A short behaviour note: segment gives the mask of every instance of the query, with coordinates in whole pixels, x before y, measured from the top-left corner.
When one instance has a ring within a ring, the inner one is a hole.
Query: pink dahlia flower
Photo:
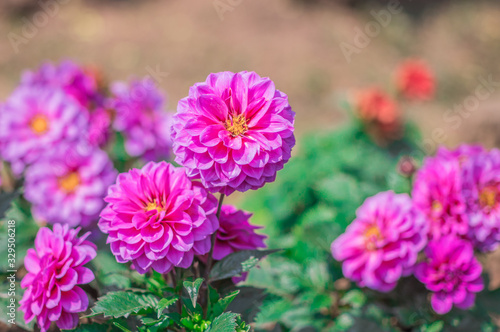
[[[471,145],[463,144],[454,150],[450,150],[445,147],[440,147],[435,155],[440,158],[453,159],[458,159],[461,166],[469,159],[484,153],[486,152],[482,146],[478,145]]]
[[[205,82],[196,84],[190,88],[189,96],[179,101],[172,130],[173,147],[177,162],[187,168],[187,174],[192,178],[199,179],[212,192],[220,192],[228,195],[236,190],[241,192],[262,187],[265,183],[274,181],[276,174],[290,158],[291,150],[295,143],[294,132],[294,114],[289,105],[287,95],[275,89],[274,83],[268,78],[262,78],[254,72],[242,72],[238,73],[222,72],[209,75]]]
[[[135,157],[142,156],[144,159],[153,161],[163,159],[169,156],[171,148],[170,130],[171,124],[171,115],[164,111],[165,103],[165,99],[161,92],[157,89],[153,81],[149,79],[134,80],[128,85],[122,82],[118,82],[113,84],[111,89],[113,94],[110,107],[116,111],[116,117],[113,124],[114,128],[118,131],[123,132],[125,139],[125,148],[128,154]]]
[[[88,132],[86,139],[91,145],[98,146],[105,146],[112,134],[111,129],[111,114],[104,108],[98,108],[91,113],[90,114],[90,122]]]
[[[61,90],[43,89],[32,87],[19,87],[10,97],[0,110],[0,146],[2,146],[2,158],[12,164],[13,172],[17,175],[21,173],[25,167],[38,159],[55,146],[63,142],[69,142],[77,140],[82,131],[86,132],[88,128],[88,112],[71,98],[64,94]]]
[[[467,309],[473,305],[475,298],[475,293],[480,292],[484,287],[483,282],[481,278],[482,268],[480,264],[474,256],[473,248],[471,243],[465,240],[457,238],[453,235],[448,235],[436,240],[430,241],[425,251],[428,261],[418,264],[415,270],[415,276],[421,282],[432,292],[431,303],[434,310],[439,314],[444,314],[450,311],[453,305],[463,309]]]
[[[469,233],[469,237],[477,248],[482,251],[491,251],[497,248],[500,242],[500,150],[495,149],[470,159],[463,165],[463,190],[467,207],[468,220],[470,228]]]
[[[99,215],[105,204],[103,199],[106,195],[107,189],[115,180],[116,174],[112,163],[105,152],[97,148],[82,144],[76,145],[66,145],[55,147],[53,151],[49,151],[38,161],[26,171],[25,192],[25,198],[32,203],[33,214],[36,218],[49,223],[58,223],[67,224],[72,227],[79,226],[88,227],[97,222]]]
[[[96,245],[86,240],[89,232],[80,237],[76,236],[81,228],[71,229],[66,225],[55,224],[52,231],[45,227],[40,229],[35,240],[35,249],[28,249],[24,262],[27,273],[21,282],[21,288],[27,288],[20,303],[20,309],[24,314],[24,318],[27,324],[35,318],[42,332],[49,330],[51,322],[55,322],[60,329],[72,329],[76,327],[79,319],[78,313],[83,312],[87,309],[89,302],[87,295],[78,285],[90,283],[94,278],[93,271],[83,266],[96,256]]]
[[[217,232],[213,253],[213,258],[216,260],[220,260],[232,253],[243,250],[252,250],[260,248],[265,248],[264,240],[266,236],[257,233],[254,231],[262,227],[252,225],[248,222],[252,215],[252,214],[243,210],[239,210],[235,207],[230,205],[223,205],[221,211],[220,219],[219,220],[220,226]]]
[[[417,261],[417,256],[427,243],[428,224],[425,218],[413,205],[409,196],[405,194],[397,194],[389,191],[380,193],[366,200],[356,213],[356,218],[347,228],[346,232],[340,236],[333,242],[331,247],[333,256],[337,261],[343,261],[343,272],[346,277],[356,282],[362,287],[366,287],[383,292],[387,292],[393,289],[401,277],[410,275]]]
[[[194,255],[204,255],[210,251],[212,234],[216,231],[219,225],[216,217],[217,199],[212,195],[198,182],[191,182],[182,168],[177,168],[165,162],[157,163],[150,162],[140,170],[134,169],[119,175],[116,183],[109,188],[108,195],[105,200],[108,204],[101,214],[99,225],[102,232],[108,234],[107,243],[110,243],[112,252],[116,257],[117,261],[123,263],[131,261],[138,272],[143,274],[152,268],[159,273],[165,273],[175,266],[187,268],[192,264]]]
[[[446,158],[439,156],[426,158],[421,169],[417,172],[413,186],[412,195],[415,206],[423,212],[429,220],[430,228],[429,237],[435,239],[447,234],[457,234],[464,237],[468,231],[468,223],[466,213],[466,204],[462,190],[462,172],[460,163],[458,158]]]
[[[88,109],[92,108],[97,104],[102,103],[103,99],[99,91],[97,78],[93,75],[91,71],[84,68],[71,61],[67,60],[56,65],[49,63],[44,63],[36,72],[26,71],[23,75],[21,85],[37,86],[55,89],[62,89],[68,95],[74,98],[83,106]]]

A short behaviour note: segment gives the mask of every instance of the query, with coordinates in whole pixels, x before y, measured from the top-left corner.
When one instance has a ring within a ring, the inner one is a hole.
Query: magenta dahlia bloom
[[[76,100],[83,106],[90,109],[94,106],[103,102],[103,98],[99,91],[98,81],[96,77],[91,71],[86,69],[71,61],[67,60],[57,64],[48,62],[44,64],[36,71],[26,71],[23,75],[21,83],[22,85],[43,87],[55,89],[61,89],[68,95],[72,97]]]
[[[44,227],[39,230],[35,240],[35,249],[28,249],[24,262],[27,273],[21,282],[21,287],[26,289],[19,308],[24,314],[24,318],[27,324],[35,318],[42,332],[49,330],[51,322],[55,322],[60,329],[72,329],[76,327],[79,319],[78,313],[83,312],[87,309],[89,302],[87,295],[78,285],[90,283],[94,278],[93,271],[83,266],[96,256],[96,245],[86,240],[89,232],[80,237],[76,236],[81,228],[71,229],[66,225],[54,224],[53,231]]]
[[[149,79],[134,80],[128,85],[122,82],[117,82],[112,85],[112,90],[113,96],[110,107],[116,111],[116,117],[113,124],[114,128],[118,131],[123,132],[125,139],[125,148],[128,154],[135,157],[140,156],[147,160],[160,160],[168,157],[171,149],[170,129],[171,125],[171,115],[164,111],[165,103],[165,99],[161,92],[157,89],[153,81]]]
[[[482,268],[480,264],[474,256],[472,244],[466,240],[460,239],[453,235],[442,236],[439,240],[430,241],[425,251],[428,261],[418,264],[415,270],[415,276],[421,282],[432,292],[431,303],[434,310],[439,314],[444,314],[450,311],[453,305],[462,309],[467,309],[473,305],[475,298],[475,293],[480,292],[484,287],[482,277],[481,279]]]
[[[477,248],[482,251],[491,251],[497,248],[500,242],[500,150],[494,149],[469,159],[463,166],[463,191],[467,207],[467,213],[469,225],[469,237]]]
[[[423,212],[427,217],[429,221],[430,227],[429,237],[435,239],[447,234],[457,234],[463,236],[467,234],[468,230],[468,224],[466,212],[466,204],[462,190],[462,170],[459,158],[446,158],[442,156],[425,158],[422,168],[417,172],[413,186],[412,195],[415,206]]]
[[[77,226],[89,227],[97,222],[99,215],[105,204],[103,199],[106,195],[107,189],[114,182],[116,175],[113,165],[105,152],[97,148],[82,144],[76,145],[66,145],[56,146],[26,171],[25,192],[25,198],[31,202],[34,216],[38,219],[50,223],[58,223],[67,224],[72,227]]]
[[[436,154],[436,158],[445,158],[451,160],[458,160],[461,166],[468,160],[477,156],[485,153],[486,151],[482,146],[478,145],[473,145],[463,144],[453,150],[450,150],[445,147],[439,147]]]
[[[174,266],[188,268],[192,263],[194,255],[204,255],[210,251],[212,234],[216,231],[219,225],[216,215],[217,209],[217,199],[212,195],[198,182],[191,182],[183,168],[177,168],[165,162],[157,163],[150,162],[141,169],[133,169],[118,176],[116,184],[112,185],[105,200],[108,204],[101,214],[99,225],[102,232],[108,234],[107,243],[111,244],[111,250],[118,262],[123,263],[131,261],[135,269],[142,274],[152,269],[160,273],[168,272]]]
[[[417,256],[427,243],[428,224],[425,218],[413,205],[409,196],[405,194],[396,194],[391,191],[387,191],[368,198],[356,212],[356,218],[347,228],[346,232],[340,236],[333,242],[331,247],[333,256],[337,261],[343,261],[342,267],[344,276],[356,282],[361,287],[366,287],[383,292],[387,292],[393,289],[401,277],[410,275],[417,261]]]
[[[177,162],[188,169],[187,174],[192,178],[201,179],[202,183],[212,192],[220,192],[228,195],[236,190],[241,192],[262,187],[265,183],[274,181],[276,174],[290,158],[291,150],[295,143],[294,132],[294,114],[289,105],[287,95],[276,89],[273,82],[268,78],[262,78],[254,72],[242,72],[238,73],[223,72],[209,75],[205,82],[196,84],[190,88],[189,96],[179,101],[177,112],[172,129],[173,148]]]
[[[266,236],[256,233],[255,230],[262,228],[249,223],[252,214],[243,210],[239,210],[235,207],[231,205],[222,205],[221,214],[219,220],[220,225],[216,235],[213,253],[213,258],[216,260],[220,260],[232,253],[243,250],[252,250],[260,248],[265,248],[264,240]]]
[[[14,92],[0,110],[0,145],[2,149],[2,158],[11,163],[13,171],[16,175],[20,174],[26,166],[41,158],[46,152],[62,142],[69,142],[76,141],[82,132],[86,132],[88,127],[88,112],[72,99],[59,90],[45,89],[34,87],[21,87]]]

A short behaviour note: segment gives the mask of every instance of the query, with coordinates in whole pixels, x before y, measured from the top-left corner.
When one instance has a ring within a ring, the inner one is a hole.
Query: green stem
[[[211,238],[211,247],[208,258],[206,268],[206,274],[205,272],[207,284],[208,282],[210,273],[213,263],[213,253],[217,232],[216,230],[212,235]],[[220,223],[220,217],[223,201],[225,196],[224,194],[220,194],[220,195],[217,212],[216,216]]]

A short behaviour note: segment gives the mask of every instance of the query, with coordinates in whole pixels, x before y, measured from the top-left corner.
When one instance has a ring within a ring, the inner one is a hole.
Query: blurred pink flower
[[[2,158],[11,163],[13,171],[16,175],[20,175],[26,166],[32,163],[59,144],[76,141],[82,133],[88,131],[88,112],[71,98],[64,94],[61,90],[32,87],[19,87],[0,108],[0,142]]]
[[[88,110],[93,108],[103,102],[103,97],[100,93],[97,79],[90,70],[87,70],[83,67],[69,60],[65,60],[58,64],[54,64],[49,62],[45,63],[36,71],[27,71],[23,73],[21,84],[27,86],[38,86],[43,88],[58,89],[62,89],[68,95],[72,97]]]
[[[343,270],[344,276],[356,282],[362,287],[366,287],[383,292],[387,292],[393,289],[401,277],[410,275],[417,261],[417,256],[427,243],[427,237],[428,225],[425,218],[413,205],[409,196],[405,194],[397,194],[390,191],[380,193],[366,200],[356,213],[356,218],[347,228],[346,232],[340,236],[333,242],[331,247],[333,256],[337,261],[343,261]]]
[[[105,200],[108,204],[101,214],[99,225],[102,232],[108,234],[107,243],[111,244],[111,250],[118,262],[123,263],[131,261],[135,269],[142,274],[152,269],[160,273],[168,272],[175,266],[187,268],[192,264],[194,255],[204,255],[210,251],[211,243],[211,235],[220,227],[216,217],[217,207],[217,199],[212,195],[198,182],[191,182],[183,168],[176,168],[166,162],[156,163],[150,162],[141,169],[133,169],[118,176],[116,184],[112,185]]]
[[[72,329],[76,327],[79,319],[78,313],[83,312],[87,309],[89,302],[87,295],[78,285],[90,283],[94,278],[93,271],[83,266],[96,256],[96,245],[86,240],[90,232],[80,237],[76,236],[81,228],[71,229],[66,225],[55,224],[52,231],[45,227],[40,229],[35,240],[35,249],[28,249],[24,262],[27,273],[21,282],[21,287],[26,289],[19,308],[24,314],[24,318],[27,324],[35,318],[42,332],[49,330],[51,322],[55,322],[60,329]]]
[[[474,256],[472,244],[465,240],[460,239],[453,235],[442,236],[439,240],[434,240],[429,243],[425,251],[428,260],[418,264],[415,270],[415,276],[421,282],[432,292],[431,304],[434,310],[439,314],[444,314],[450,311],[453,305],[463,309],[467,309],[473,305],[475,298],[475,293],[480,292],[484,287],[481,276],[482,268],[480,264]]]
[[[220,192],[228,195],[236,190],[241,192],[262,187],[265,183],[274,181],[277,173],[291,157],[291,148],[295,145],[294,130],[294,113],[290,108],[287,95],[276,89],[273,82],[268,78],[262,78],[254,72],[222,72],[209,75],[205,82],[196,84],[190,88],[189,96],[179,101],[177,112],[175,116],[172,134],[174,152],[178,163],[187,168],[187,174],[192,178],[199,179],[212,192]]]
[[[496,249],[500,243],[500,150],[494,149],[488,152],[485,152],[469,159],[463,165],[463,191],[467,207],[467,212],[470,229],[469,232],[469,237],[477,248],[482,251],[492,251]]]
[[[116,177],[116,172],[111,161],[105,152],[95,147],[80,143],[81,144],[61,144],[53,148],[37,161],[26,171],[25,192],[24,196],[32,205],[33,213],[36,218],[49,223],[58,223],[67,224],[72,227],[77,226],[89,227],[95,225],[105,204],[103,199],[106,195],[107,189],[114,181]]]
[[[397,89],[407,98],[413,100],[429,100],[434,96],[435,90],[435,84],[436,84],[434,76],[432,72],[425,62],[419,60],[411,59],[402,63],[396,71],[396,79]]]
[[[116,111],[116,116],[113,123],[115,130],[122,132],[125,139],[125,148],[128,154],[135,157],[140,156],[149,161],[157,161],[169,157],[171,150],[171,136],[170,132],[171,124],[171,115],[165,111],[165,99],[161,92],[157,89],[153,81],[149,79],[133,80],[128,84],[121,82],[114,83],[111,88],[113,96],[110,102],[110,107]]]
[[[416,175],[412,191],[412,195],[415,206],[425,214],[429,221],[430,227],[429,238],[436,239],[443,235],[450,234],[466,235],[468,231],[468,224],[466,212],[466,204],[462,190],[462,169],[458,158],[450,157],[452,158],[444,157],[441,154],[435,157],[428,157],[424,159],[423,165]]]
[[[219,221],[220,225],[216,235],[216,238],[213,253],[213,258],[216,260],[220,260],[232,253],[243,250],[252,250],[266,247],[264,240],[266,236],[257,233],[254,231],[262,227],[252,225],[248,222],[252,215],[252,214],[243,210],[239,210],[235,207],[230,205],[223,205],[222,207]]]

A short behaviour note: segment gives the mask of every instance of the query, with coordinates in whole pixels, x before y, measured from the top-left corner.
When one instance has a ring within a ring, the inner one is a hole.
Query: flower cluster
[[[471,240],[476,248],[482,251],[491,251],[497,248],[500,242],[500,150],[496,149],[488,151],[479,146],[462,145],[455,150],[440,148],[435,157],[426,158],[422,167],[417,173],[412,195],[416,206],[427,215],[431,226],[429,237],[437,239],[443,235],[452,234]]]
[[[186,168],[188,176],[195,179],[200,179],[205,187],[212,192],[218,192],[228,195],[235,191],[245,191],[262,187],[265,183],[274,181],[276,174],[290,158],[292,148],[295,144],[294,132],[294,113],[289,105],[287,95],[276,89],[274,83],[268,78],[263,78],[253,72],[223,72],[209,75],[205,82],[196,84],[190,89],[189,96],[179,101],[177,112],[175,116],[172,129],[173,149],[176,156],[175,161]]]
[[[356,213],[356,219],[350,224],[345,232],[332,243],[332,253],[335,260],[343,261],[343,272],[345,276],[363,286],[384,292],[392,290],[400,278],[411,274],[417,261],[417,255],[425,246],[427,242],[427,231],[428,225],[425,218],[413,205],[410,197],[405,194],[395,194],[391,191],[380,193],[366,200]]]
[[[66,225],[55,224],[52,231],[47,228],[40,228],[35,240],[35,249],[29,249],[25,258],[25,266],[28,272],[21,282],[21,288],[27,288],[20,303],[20,308],[24,313],[24,318],[27,323],[35,318],[42,332],[48,331],[51,323],[55,322],[60,329],[72,329],[76,327],[79,319],[78,313],[83,312],[87,309],[89,302],[87,295],[78,285],[87,284],[94,279],[93,271],[83,266],[96,256],[96,245],[86,240],[90,232],[80,237],[77,236],[80,229],[71,229]]]
[[[434,157],[427,157],[415,176],[411,200],[408,196],[395,201],[393,193],[382,193],[368,199],[359,209],[356,218],[343,235],[332,243],[333,258],[343,262],[343,274],[360,285],[381,291],[392,290],[399,278],[413,272],[406,268],[410,265],[416,277],[433,293],[431,303],[435,311],[440,314],[448,313],[453,306],[464,309],[473,306],[476,293],[485,288],[481,277],[482,267],[474,256],[474,249],[486,252],[498,248],[500,241],[500,150],[494,149],[488,151],[477,145],[463,145],[453,151],[441,147]],[[424,242],[410,246],[400,229],[413,234]],[[423,249],[428,238],[429,243],[425,249],[425,259],[414,268],[418,252]],[[396,242],[404,251],[393,249]],[[410,255],[411,260],[404,260],[405,255]],[[401,224],[399,220],[408,220],[406,224]]]
[[[353,101],[353,108],[356,115],[363,123],[367,132],[379,143],[385,144],[389,141],[400,139],[403,132],[403,123],[400,101],[409,100],[429,100],[433,97],[435,88],[435,80],[431,71],[423,61],[419,60],[407,60],[400,65],[396,70],[394,86],[398,94],[394,96],[378,87],[366,88],[357,92]]]

